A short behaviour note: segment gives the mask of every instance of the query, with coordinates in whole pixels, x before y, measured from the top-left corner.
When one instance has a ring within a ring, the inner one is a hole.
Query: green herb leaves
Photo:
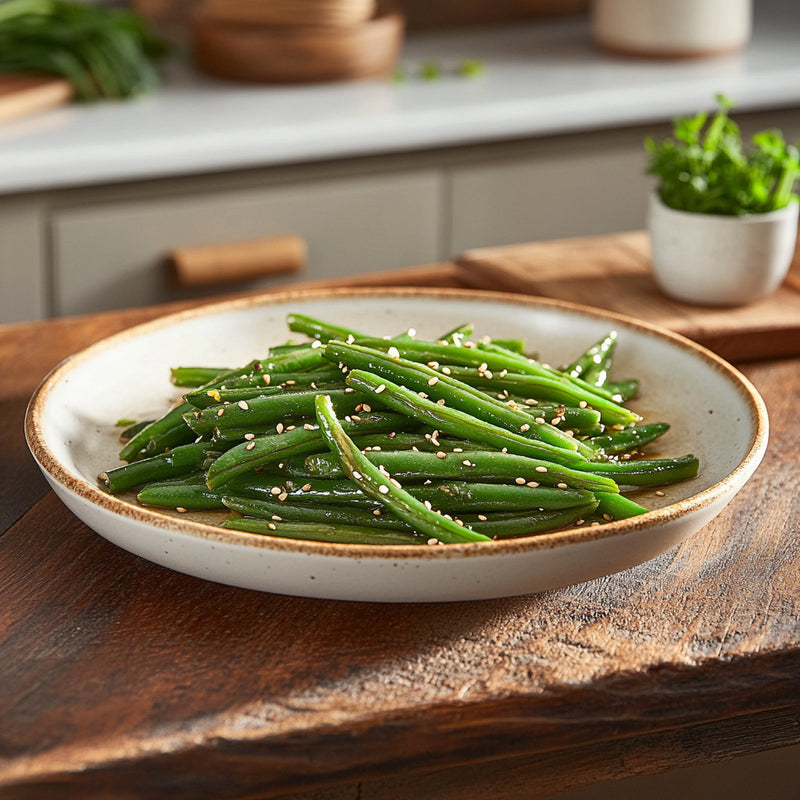
[[[663,202],[671,208],[690,212],[725,215],[743,215],[764,213],[782,208],[798,197],[792,193],[794,185],[800,175],[800,163],[797,147],[786,143],[780,131],[774,130],[763,131],[752,137],[752,148],[745,150],[738,125],[728,116],[733,102],[722,95],[717,95],[718,110],[712,115],[702,112],[690,118],[680,118],[674,121],[674,138],[656,142],[650,137],[644,141],[649,157],[647,173],[659,178],[658,192]]]
[[[0,73],[39,73],[60,75],[72,83],[77,100],[124,99],[141,94],[153,88],[159,81],[153,62],[165,52],[166,44],[146,29],[141,19],[133,12],[126,9],[107,9],[65,0],[11,0],[0,4]]]

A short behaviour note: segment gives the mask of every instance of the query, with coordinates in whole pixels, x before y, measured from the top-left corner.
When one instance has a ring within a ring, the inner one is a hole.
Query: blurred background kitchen
[[[717,91],[736,99],[736,116],[746,131],[779,126],[789,140],[800,139],[800,6],[791,0],[675,0],[404,0],[391,7],[369,0],[132,0],[129,9],[170,45],[168,54],[153,58],[158,80],[131,99],[75,100],[75,86],[54,79],[20,85],[14,76],[14,55],[1,37],[21,0],[5,0],[0,10],[0,250],[0,323],[157,303],[448,260],[469,248],[644,228],[645,221],[644,136],[667,135],[672,117],[713,106]],[[672,9],[668,22],[658,21],[658,5]]]

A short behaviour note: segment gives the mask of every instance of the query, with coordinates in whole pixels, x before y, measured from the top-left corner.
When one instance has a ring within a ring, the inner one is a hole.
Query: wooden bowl
[[[203,72],[227,80],[272,83],[304,83],[366,79],[388,76],[392,72],[402,46],[405,18],[398,12],[382,13],[360,24],[348,26],[271,26],[225,23],[201,11],[194,15],[192,23],[192,44],[195,63]]]
[[[260,25],[272,25],[306,27],[310,25],[317,26],[350,26],[364,23],[375,15],[376,7],[376,0],[204,0],[200,7],[203,14],[222,22],[245,23]]]

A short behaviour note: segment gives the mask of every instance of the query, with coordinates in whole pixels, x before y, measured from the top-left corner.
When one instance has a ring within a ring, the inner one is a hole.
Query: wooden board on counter
[[[70,103],[73,97],[73,89],[68,81],[52,77],[28,75],[0,75],[0,123]]]
[[[624,314],[671,329],[707,347],[727,359],[738,361],[800,355],[800,257],[796,256],[789,275],[781,288],[769,297],[748,306],[736,308],[716,308],[690,305],[671,300],[660,292],[651,274],[649,236],[644,230],[610,236],[578,238],[472,250],[463,254],[457,261],[457,273],[462,283],[475,288],[517,292],[570,301]]]

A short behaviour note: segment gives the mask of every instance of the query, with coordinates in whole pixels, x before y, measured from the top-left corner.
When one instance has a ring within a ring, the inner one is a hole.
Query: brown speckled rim
[[[619,314],[562,301],[498,292],[451,288],[400,287],[391,289],[357,288],[291,290],[219,302],[168,315],[136,326],[106,338],[73,355],[52,370],[32,396],[25,416],[25,435],[32,454],[40,466],[54,481],[82,499],[113,513],[153,527],[207,540],[240,546],[345,558],[431,559],[498,556],[553,548],[616,537],[660,526],[708,506],[727,494],[737,491],[758,465],[766,449],[768,437],[768,417],[764,401],[747,378],[720,357],[682,336],[654,325]],[[260,306],[275,306],[324,299],[357,298],[386,300],[394,297],[482,303],[488,301],[532,309],[554,310],[605,321],[669,342],[701,359],[709,368],[723,374],[736,389],[749,410],[752,433],[746,456],[724,479],[693,496],[639,516],[588,528],[574,528],[513,539],[430,547],[415,545],[355,545],[275,538],[227,530],[210,524],[164,514],[156,510],[139,506],[111,495],[72,472],[53,454],[43,433],[41,420],[51,389],[67,377],[72,369],[101,352],[138,336],[163,329],[189,319]]]

